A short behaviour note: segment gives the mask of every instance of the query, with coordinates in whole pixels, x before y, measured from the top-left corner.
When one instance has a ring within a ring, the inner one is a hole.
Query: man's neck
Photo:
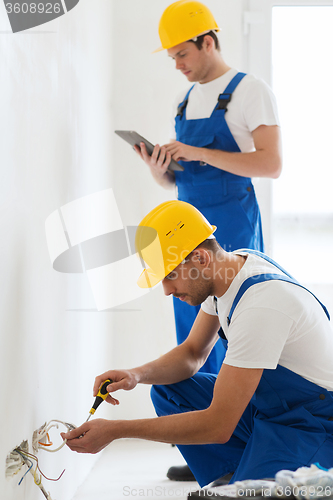
[[[237,255],[232,253],[224,252],[222,255],[222,260],[217,259],[214,266],[217,266],[217,270],[215,270],[214,285],[214,294],[216,297],[220,297],[225,294],[228,289],[235,278],[245,263],[246,259],[246,256]]]
[[[222,56],[217,56],[215,62],[212,66],[210,70],[207,74],[204,80],[198,83],[202,84],[208,83],[222,76],[228,71],[231,69],[224,61],[221,57]]]

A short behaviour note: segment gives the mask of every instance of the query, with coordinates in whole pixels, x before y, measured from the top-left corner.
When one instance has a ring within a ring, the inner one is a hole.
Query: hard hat
[[[210,10],[205,5],[198,1],[188,0],[180,0],[168,6],[162,15],[159,25],[159,34],[162,45],[156,52],[173,47],[179,44],[187,41],[212,30],[219,31],[219,28]]]
[[[216,231],[216,226],[211,225],[199,210],[190,204],[182,201],[175,200],[162,203],[150,212],[146,216],[140,223],[137,229],[135,239],[136,250],[147,266],[140,276],[137,282],[140,288],[148,288],[152,287],[161,281],[171,272],[201,243],[212,235]]]

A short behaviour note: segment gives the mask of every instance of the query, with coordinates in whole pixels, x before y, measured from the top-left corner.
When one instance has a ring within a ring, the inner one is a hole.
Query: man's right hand
[[[166,188],[173,186],[175,183],[175,178],[172,172],[168,171],[168,167],[171,161],[171,153],[167,152],[164,146],[155,145],[152,155],[150,156],[146,148],[145,144],[141,142],[140,147],[136,145],[134,147],[135,150],[149,167],[151,171],[153,177],[158,184]]]
[[[121,389],[126,391],[134,389],[139,382],[138,377],[133,370],[110,370],[96,377],[93,390],[93,396],[96,396],[100,387],[106,379],[112,379],[112,383],[107,386],[107,392],[114,392]],[[109,394],[105,400],[109,403],[117,406],[120,402]]]

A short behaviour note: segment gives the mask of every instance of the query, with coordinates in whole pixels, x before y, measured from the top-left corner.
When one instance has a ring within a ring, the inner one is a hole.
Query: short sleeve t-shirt
[[[226,121],[233,136],[239,147],[241,152],[250,152],[255,150],[253,141],[252,132],[261,125],[279,125],[279,120],[275,96],[269,86],[262,80],[248,74],[243,78],[234,91],[225,116]],[[239,72],[235,69],[231,69],[220,77],[210,82],[203,84],[196,82],[191,92],[186,110],[186,119],[195,119],[208,118],[212,113],[217,103],[219,94],[222,93],[232,79]],[[174,119],[177,113],[177,107],[184,100],[187,91],[181,93],[177,98],[173,109],[171,137],[172,139],[176,138]]]
[[[256,255],[236,252],[247,256],[246,262],[236,276],[225,294],[217,299],[217,307],[220,323],[228,340],[228,347],[224,363],[235,367],[273,369],[279,364],[316,384],[329,390],[333,390],[333,334],[330,323],[320,303],[306,290],[296,285],[276,280],[255,284],[245,292],[234,311],[230,325],[227,324],[227,317],[238,290],[244,280],[251,276],[267,273],[282,274],[276,267]],[[202,310],[208,314],[216,315],[214,299],[210,295],[202,305]]]

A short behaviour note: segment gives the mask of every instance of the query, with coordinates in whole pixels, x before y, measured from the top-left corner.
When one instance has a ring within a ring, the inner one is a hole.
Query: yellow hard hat
[[[198,1],[188,0],[180,0],[168,6],[162,15],[159,25],[159,34],[162,45],[156,52],[173,47],[179,44],[187,41],[212,30],[219,31],[219,28],[210,10],[205,5]]]
[[[216,226],[212,226],[203,215],[200,211],[190,204],[179,200],[175,200],[162,203],[150,212],[146,216],[140,223],[136,231],[135,242],[136,250],[144,261],[148,268],[143,271],[137,282],[141,288],[148,288],[152,287],[161,281],[181,263],[197,246],[212,235],[216,231]]]

